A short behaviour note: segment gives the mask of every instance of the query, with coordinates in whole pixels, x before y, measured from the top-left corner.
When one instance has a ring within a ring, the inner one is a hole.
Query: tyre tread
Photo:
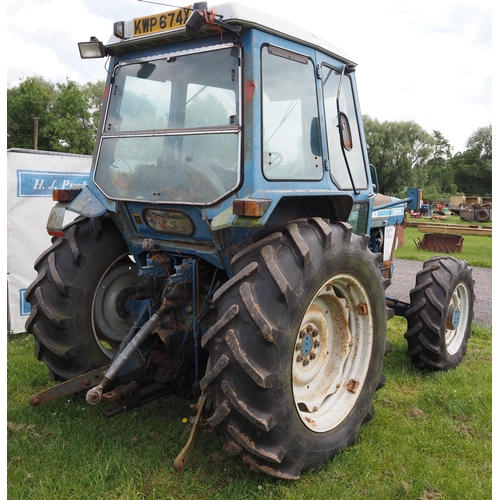
[[[106,266],[107,262],[127,253],[128,249],[120,232],[108,214],[94,219],[79,217],[64,228],[65,237],[52,238],[52,245],[38,257],[34,265],[37,275],[26,291],[26,300],[31,304],[31,311],[26,323],[26,331],[35,337],[35,357],[48,367],[50,375],[56,380],[67,380],[109,363],[109,359],[104,354],[99,347],[91,329],[91,315],[86,304],[91,302],[92,293],[87,287],[91,280],[100,279],[100,271]]]
[[[426,261],[421,270],[416,273],[416,285],[410,292],[410,306],[406,314],[408,328],[404,336],[408,343],[407,353],[416,367],[423,370],[447,370],[458,365],[466,351],[467,341],[471,332],[471,324],[473,317],[473,304],[474,300],[472,271],[466,262],[450,256],[436,256]],[[467,315],[467,322],[463,336],[462,343],[455,354],[450,354],[447,349],[445,336],[447,307],[454,289],[460,283],[464,284],[469,295],[469,310],[461,313]]]
[[[353,252],[363,256],[378,276],[378,265],[383,256],[369,252],[367,247],[369,236],[353,234],[351,225],[344,223],[330,224],[318,218],[300,220],[279,227],[276,232],[266,235],[234,256],[231,263],[235,275],[214,294],[214,306],[219,310],[220,318],[202,337],[201,343],[209,352],[215,364],[200,382],[201,388],[206,391],[214,405],[213,413],[206,422],[222,432],[237,452],[242,449],[242,458],[250,468],[277,477],[297,480],[301,470],[317,466],[345,447],[358,436],[361,423],[372,419],[374,412],[373,405],[367,405],[351,435],[327,454],[310,450],[310,456],[297,451],[288,443],[287,428],[276,402],[277,395],[282,389],[281,374],[283,370],[278,358],[281,343],[289,334],[282,325],[288,307],[298,301],[302,294],[301,281],[303,275],[316,272],[325,256],[335,256],[339,248],[347,253]],[[385,386],[385,378],[380,369],[373,383],[373,391]],[[384,334],[381,350],[380,367],[383,355],[389,347]],[[391,283],[380,276],[380,287],[383,291]],[[393,311],[385,305],[384,320],[389,319]],[[256,293],[264,293],[266,298],[257,300]],[[382,292],[379,299],[385,304],[385,298]]]

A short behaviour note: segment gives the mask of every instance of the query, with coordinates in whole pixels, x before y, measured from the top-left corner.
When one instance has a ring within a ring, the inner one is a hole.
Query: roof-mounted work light
[[[78,43],[80,54],[82,59],[97,58],[102,58],[106,56],[106,51],[103,43],[95,37],[91,37],[90,42],[82,42]]]
[[[113,26],[113,32],[114,36],[118,38],[123,39],[125,38],[125,25],[124,21],[118,21],[120,22],[115,22]]]

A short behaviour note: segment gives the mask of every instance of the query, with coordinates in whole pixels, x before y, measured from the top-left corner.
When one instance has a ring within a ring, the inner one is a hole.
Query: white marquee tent
[[[38,273],[34,270],[34,264],[39,255],[51,245],[51,238],[46,231],[46,224],[51,209],[55,203],[52,199],[52,189],[69,187],[73,184],[83,184],[87,182],[91,165],[91,156],[20,149],[8,149],[7,154],[7,282],[8,289],[7,306],[7,334],[25,332],[25,324],[30,312],[30,305],[25,300],[26,290]],[[77,215],[68,214],[66,222],[70,221]]]

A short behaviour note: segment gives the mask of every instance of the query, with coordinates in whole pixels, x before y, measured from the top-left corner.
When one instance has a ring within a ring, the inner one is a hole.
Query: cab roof
[[[207,11],[213,13],[225,23],[232,25],[239,25],[244,29],[253,28],[303,44],[333,56],[351,66],[355,66],[354,62],[349,58],[341,48],[317,36],[313,33],[301,27],[282,19],[240,4],[231,2],[212,6],[208,5]],[[123,39],[113,35],[105,45],[107,53],[112,55],[150,46],[155,46],[193,38],[187,34],[184,26],[166,31],[156,31],[149,33],[134,34],[134,27],[139,21],[147,23],[148,18],[144,17],[123,22]],[[215,33],[208,27],[203,27],[197,36],[205,36]],[[161,14],[156,14],[149,17],[158,19]]]

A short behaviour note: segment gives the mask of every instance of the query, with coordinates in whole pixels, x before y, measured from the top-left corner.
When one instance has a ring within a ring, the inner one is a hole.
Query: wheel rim
[[[364,385],[370,363],[373,343],[373,313],[367,290],[353,275],[340,274],[334,276],[324,283],[308,306],[296,338],[292,364],[292,379],[294,399],[297,411],[306,426],[316,432],[326,432],[336,427],[345,419],[356,403]]]
[[[92,309],[92,326],[95,339],[100,348],[108,358],[112,358],[138,313],[141,303],[135,299],[135,286],[139,281],[136,267],[127,254],[118,259],[106,270],[97,287],[93,298]]]
[[[450,355],[456,354],[462,344],[467,331],[470,300],[468,290],[464,283],[460,283],[454,290],[449,303],[447,313],[445,331],[446,348]]]

